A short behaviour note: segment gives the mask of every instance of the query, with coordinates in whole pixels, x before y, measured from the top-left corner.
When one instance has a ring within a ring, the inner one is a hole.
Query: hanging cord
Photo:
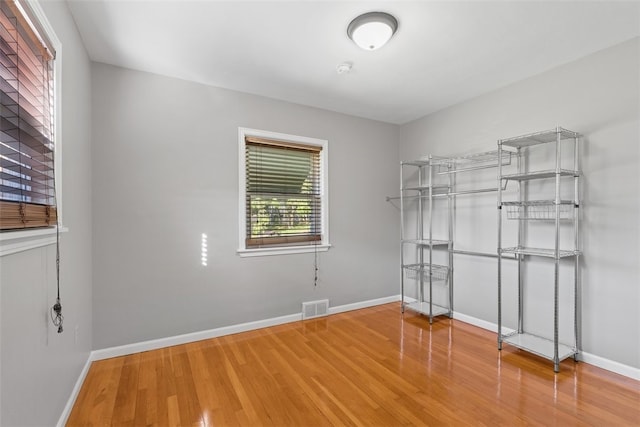
[[[53,323],[57,328],[58,333],[63,333],[63,323],[64,317],[62,314],[62,307],[60,299],[60,228],[58,214],[57,193],[55,171],[55,152],[53,161],[54,167],[53,185],[54,197],[54,203],[56,211],[56,277],[57,295],[55,304],[52,306],[50,315]]]
[[[314,243],[314,288],[317,287],[318,281],[318,252],[317,245],[318,247],[317,240]]]
[[[62,306],[60,300],[60,260],[59,237],[59,224],[57,218],[57,202],[56,204],[56,271],[57,293],[56,303],[52,306],[51,311],[51,318],[54,325],[58,327],[57,332],[62,334],[63,330],[63,323],[64,317],[62,314]],[[54,185],[54,192],[55,190],[55,183]]]

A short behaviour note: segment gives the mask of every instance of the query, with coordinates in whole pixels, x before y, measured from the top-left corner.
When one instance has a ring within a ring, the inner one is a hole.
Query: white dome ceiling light
[[[367,50],[375,50],[386,44],[396,31],[398,27],[398,23],[395,17],[387,13],[381,12],[370,12],[361,15],[352,20],[347,29],[347,33],[350,39],[354,41],[361,48]]]

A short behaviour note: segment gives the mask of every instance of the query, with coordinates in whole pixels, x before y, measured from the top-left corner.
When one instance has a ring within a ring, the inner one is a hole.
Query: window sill
[[[327,252],[331,246],[330,244],[322,244],[315,246],[302,246],[282,247],[247,249],[238,249],[237,253],[241,257],[251,257],[262,256],[281,255],[296,254],[320,252]]]
[[[32,249],[49,245],[56,243],[56,228],[47,228],[45,229],[24,230],[14,231],[8,231],[0,233],[0,257]],[[67,232],[68,228],[64,227],[60,227],[60,233]]]

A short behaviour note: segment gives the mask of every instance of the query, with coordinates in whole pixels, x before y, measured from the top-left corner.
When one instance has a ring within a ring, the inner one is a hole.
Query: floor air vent
[[[320,300],[307,302],[302,302],[302,320],[307,319],[324,316],[328,315],[328,307],[329,303],[328,298],[324,300]]]

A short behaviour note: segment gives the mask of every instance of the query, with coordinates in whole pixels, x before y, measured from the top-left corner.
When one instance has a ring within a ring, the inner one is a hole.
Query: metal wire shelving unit
[[[453,232],[455,216],[455,200],[457,196],[496,192],[499,188],[493,187],[479,188],[475,186],[471,188],[457,185],[455,177],[459,173],[471,173],[482,169],[497,168],[498,164],[507,165],[511,164],[514,153],[506,150],[501,154],[495,150],[452,157],[427,156],[419,160],[401,162],[400,189],[401,239],[401,279],[402,311],[408,309],[428,316],[431,324],[434,317],[445,315],[453,317],[453,263],[455,254],[468,256],[497,257],[496,253],[486,253],[467,250],[457,250],[454,246]],[[439,228],[441,234],[446,233],[446,239],[434,239],[434,217],[435,201],[445,199],[436,211],[444,218],[445,226]],[[416,201],[416,222],[409,238],[405,217],[408,201]],[[415,281],[418,289],[412,297],[405,296],[407,288],[405,280]],[[434,252],[439,252],[436,258],[447,260],[440,264],[434,263]],[[408,172],[418,177],[412,180],[406,178]],[[409,247],[414,249],[409,261],[407,255]],[[434,290],[439,291],[440,300],[435,300]]]
[[[577,360],[581,345],[579,331],[579,303],[580,291],[579,274],[580,240],[579,215],[580,205],[579,196],[581,172],[579,158],[581,134],[558,127],[554,129],[497,141],[499,154],[507,147],[517,150],[517,174],[503,174],[502,164],[498,166],[498,342],[498,350],[505,343],[553,361],[555,372],[559,372],[559,362],[572,356]],[[525,327],[523,314],[525,305],[523,267],[526,260],[531,257],[545,257],[554,259],[553,296],[553,333],[545,337],[529,332]],[[573,262],[573,343],[561,343],[559,339],[559,310],[560,264],[563,257]],[[515,255],[517,260],[517,290],[518,308],[517,329],[509,333],[503,333],[503,275],[502,262],[505,256]],[[554,242],[547,248],[526,247],[523,242],[527,226],[531,220],[540,221],[554,221]],[[547,144],[555,144],[555,170],[525,171],[523,158],[530,154],[530,148]],[[528,200],[528,193],[523,186],[525,181],[554,179],[554,198],[550,200]],[[503,219],[518,219],[517,246],[503,248]],[[560,221],[573,221],[572,233],[573,249],[560,248]],[[562,168],[562,146],[573,141],[573,169]],[[516,201],[503,201],[503,191],[509,181],[516,181],[518,188]],[[573,200],[561,200],[561,190],[568,181],[573,185]]]
[[[448,231],[446,239],[434,239],[433,234],[433,220],[435,197],[446,196],[451,192],[452,177],[448,176],[444,183],[435,183],[435,174],[447,170],[448,166],[443,158],[429,156],[420,160],[401,162],[400,175],[401,256],[401,278],[402,312],[408,309],[428,316],[431,324],[434,317],[442,315],[452,316],[452,291],[450,269],[453,255],[449,254],[447,264],[434,264],[434,249],[438,248],[451,249],[452,233],[451,201],[448,201],[446,218]],[[416,202],[416,221],[414,234],[411,238],[407,237],[405,227],[405,217],[406,203],[410,200]],[[448,287],[445,301],[434,301],[434,285]],[[406,296],[405,280],[414,280],[417,288],[412,297]],[[407,246],[413,247],[413,259],[405,264],[405,252]],[[408,169],[411,176],[407,177]],[[409,178],[418,175],[413,179]]]

